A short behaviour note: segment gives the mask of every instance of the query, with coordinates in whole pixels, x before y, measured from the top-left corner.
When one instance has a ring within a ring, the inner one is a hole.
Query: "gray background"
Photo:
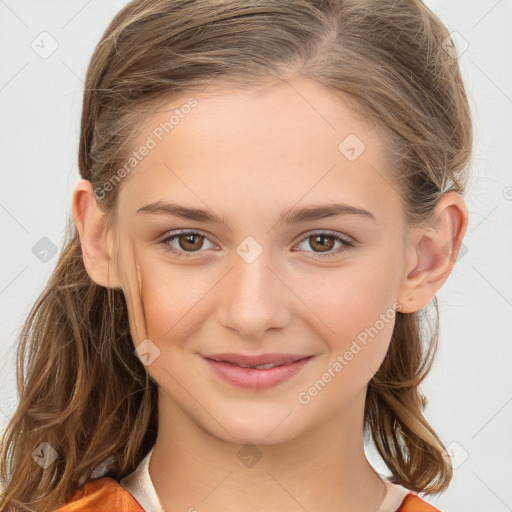
[[[426,416],[448,447],[456,467],[450,488],[442,497],[426,499],[446,512],[512,511],[512,391],[511,380],[512,344],[510,334],[512,326],[512,227],[512,54],[512,0],[460,0],[456,1],[428,0],[427,5],[455,32],[463,73],[468,89],[475,122],[475,148],[472,166],[473,177],[466,198],[470,219],[462,255],[440,294],[441,324],[440,346],[435,365],[423,388],[429,399]],[[60,251],[73,188],[78,181],[77,148],[84,75],[92,52],[112,16],[127,2],[122,0],[0,0],[0,169],[1,177],[0,200],[1,249],[0,282],[0,424],[6,420],[16,403],[14,344],[23,320],[45,284],[57,260],[57,254],[41,253],[41,246]],[[40,54],[52,50],[52,45],[59,45],[51,55]]]

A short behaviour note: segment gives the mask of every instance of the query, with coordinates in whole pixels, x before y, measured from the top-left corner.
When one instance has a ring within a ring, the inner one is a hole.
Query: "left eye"
[[[301,244],[308,243],[309,247],[315,249],[320,249],[320,252],[316,251],[309,251],[306,249],[300,249],[309,252],[313,252],[318,258],[334,256],[352,248],[354,244],[351,240],[342,237],[335,233],[327,232],[319,232],[307,235],[299,244],[299,248]],[[201,233],[193,231],[182,231],[177,233],[169,235],[161,242],[166,250],[179,257],[193,257],[193,252],[201,252],[200,249],[203,249],[204,241],[211,243],[205,235]],[[332,250],[336,243],[342,244],[336,250]],[[178,247],[171,245],[172,243],[177,241]]]
[[[321,252],[313,251],[315,255],[314,257],[319,258],[334,256],[351,249],[354,245],[352,241],[344,238],[335,233],[327,232],[321,232],[310,234],[305,238],[304,238],[299,245],[306,242],[311,248],[320,248]],[[332,250],[335,243],[341,244],[341,247],[333,251]],[[329,239],[335,242],[325,242]]]

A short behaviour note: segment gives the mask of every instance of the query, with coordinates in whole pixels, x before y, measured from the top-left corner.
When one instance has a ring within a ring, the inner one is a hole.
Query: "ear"
[[[98,208],[96,199],[94,195],[92,185],[88,180],[82,179],[75,187],[72,200],[72,208],[75,225],[80,237],[84,264],[87,272],[93,281],[99,285],[110,288],[121,288],[121,283],[119,279],[115,261],[112,257],[113,249],[113,242],[111,234],[108,229],[106,215]]]
[[[468,212],[464,201],[460,195],[454,191],[449,191],[442,195],[430,220],[423,226],[410,229],[408,235],[408,245],[405,270],[398,300],[402,306],[399,311],[405,313],[409,313],[417,311],[428,305],[437,292],[448,278],[455,264],[468,224]]]

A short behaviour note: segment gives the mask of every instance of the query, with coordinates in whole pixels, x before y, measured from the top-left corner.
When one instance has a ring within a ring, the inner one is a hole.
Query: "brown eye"
[[[331,250],[335,244],[334,237],[330,236],[320,235],[317,235],[310,237],[310,244],[312,248],[317,250],[320,252],[327,252]]]
[[[299,245],[299,249],[309,252],[313,252],[315,258],[320,258],[334,256],[338,255],[349,250],[354,246],[354,242],[335,233],[325,232],[311,234],[304,238]],[[335,244],[341,244],[336,250],[335,248]],[[301,248],[303,244],[306,246]],[[307,249],[314,249],[312,251]]]
[[[196,251],[200,249],[203,244],[204,237],[200,235],[194,234],[184,234],[186,235],[181,235],[177,238],[179,245],[180,249],[187,251]]]
[[[205,241],[211,244],[207,237],[201,233],[189,231],[183,231],[170,235],[163,240],[162,240],[161,244],[163,244],[165,250],[179,257],[186,256],[184,257],[189,257],[193,256],[193,253],[200,252],[206,252],[200,250],[204,248]]]

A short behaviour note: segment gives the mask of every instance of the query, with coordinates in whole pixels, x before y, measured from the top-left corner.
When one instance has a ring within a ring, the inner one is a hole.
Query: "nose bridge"
[[[287,299],[286,287],[276,275],[275,264],[270,250],[265,250],[253,237],[247,237],[237,248],[232,261],[232,269],[223,294],[224,298],[221,310],[221,320],[223,324],[237,330],[242,337],[258,337],[266,330],[272,328],[283,327],[288,320]]]
[[[235,281],[235,286],[243,293],[250,296],[256,301],[263,296],[265,292],[269,293],[271,286],[270,280],[276,278],[270,270],[272,262],[266,250],[257,255],[253,255],[254,249],[252,248],[242,254],[237,249],[237,255],[234,259],[234,265],[233,278]]]

